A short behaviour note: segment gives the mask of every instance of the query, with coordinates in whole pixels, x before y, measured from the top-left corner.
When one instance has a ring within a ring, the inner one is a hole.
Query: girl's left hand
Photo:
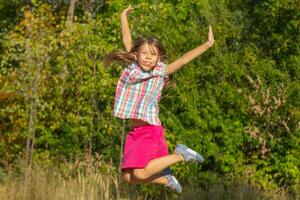
[[[207,44],[208,42],[209,47],[213,46],[214,42],[214,38],[212,30],[212,26],[209,26],[208,35],[208,39]]]

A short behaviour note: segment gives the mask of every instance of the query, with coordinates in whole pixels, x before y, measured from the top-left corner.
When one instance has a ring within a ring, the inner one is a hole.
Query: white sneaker
[[[184,161],[187,161],[203,163],[204,161],[204,159],[200,154],[193,150],[189,148],[182,144],[178,144],[175,149],[175,153],[177,154],[181,154],[184,158]]]
[[[166,186],[167,187],[168,187],[174,191],[178,193],[181,193],[182,192],[182,188],[180,184],[177,180],[173,175],[166,175],[165,177],[167,178],[168,182]]]

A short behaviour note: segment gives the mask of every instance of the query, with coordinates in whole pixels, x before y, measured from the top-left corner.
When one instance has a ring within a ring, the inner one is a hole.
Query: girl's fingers
[[[213,40],[213,37],[212,26],[209,26],[208,36],[208,40],[211,41]]]
[[[125,11],[127,15],[131,13],[132,11],[133,13],[134,8],[130,6],[132,5],[129,5],[128,7],[128,8],[125,9]]]
[[[208,41],[210,44],[211,47],[214,43],[214,39],[213,35],[212,28],[213,27],[209,26],[208,35]]]
[[[126,11],[128,11],[132,9],[131,5],[129,5],[126,9]]]

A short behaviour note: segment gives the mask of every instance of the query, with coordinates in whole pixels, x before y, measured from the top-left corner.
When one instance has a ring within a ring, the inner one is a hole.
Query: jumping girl
[[[127,65],[123,71],[117,85],[114,107],[114,116],[124,119],[130,119],[131,123],[131,129],[127,135],[124,150],[122,169],[124,179],[129,183],[154,183],[164,185],[179,193],[182,189],[179,183],[169,170],[170,166],[183,161],[192,161],[201,163],[205,160],[199,153],[179,143],[172,154],[168,154],[168,147],[166,143],[163,128],[158,117],[159,111],[158,103],[164,86],[166,77],[194,59],[211,47],[214,43],[212,28],[209,25],[208,36],[208,40],[203,44],[188,52],[175,61],[167,65],[163,62],[166,56],[165,50],[161,43],[155,38],[151,37],[140,37],[132,44],[130,29],[128,23],[127,17],[134,9],[130,6],[121,13],[121,19],[122,39],[127,52],[119,51],[115,52],[108,55],[105,60],[106,64],[115,61],[121,62]]]

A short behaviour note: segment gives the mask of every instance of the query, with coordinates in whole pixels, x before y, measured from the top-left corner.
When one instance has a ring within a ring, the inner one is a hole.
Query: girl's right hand
[[[131,13],[132,13],[134,9],[133,6],[132,8],[130,4],[127,8],[122,11],[122,15],[125,15],[126,17]]]
[[[209,47],[213,46],[214,42],[214,38],[212,28],[213,27],[209,26],[208,35],[208,39],[207,44],[208,42]]]

